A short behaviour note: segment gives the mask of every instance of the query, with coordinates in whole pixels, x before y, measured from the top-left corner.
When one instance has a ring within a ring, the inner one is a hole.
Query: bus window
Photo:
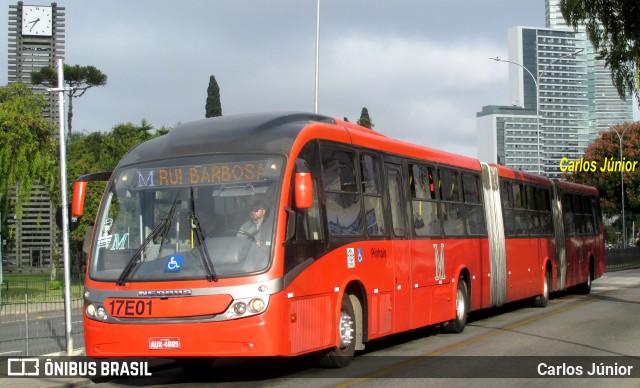
[[[564,221],[567,234],[572,235],[576,233],[575,221],[573,209],[573,202],[571,194],[566,193],[562,195],[562,209],[564,217]]]
[[[440,178],[440,191],[442,200],[443,228],[445,235],[465,235],[463,212],[461,201],[460,179],[458,171],[445,169],[441,169],[439,174]]]
[[[515,229],[516,235],[520,236],[524,236],[528,235],[528,216],[526,208],[525,196],[526,194],[524,190],[523,185],[518,183],[512,182],[511,186],[513,197],[514,216],[515,224]]]
[[[574,221],[576,230],[576,234],[584,234],[586,228],[584,220],[584,213],[582,207],[582,196],[574,193],[573,197],[574,205],[573,203]]]
[[[406,226],[403,213],[402,188],[402,178],[400,169],[395,165],[388,164],[387,169],[387,182],[389,193],[389,197],[393,230],[395,236],[402,237],[406,235]]]
[[[536,187],[527,184],[526,189],[526,195],[528,215],[529,223],[528,221],[529,231],[533,234],[538,235],[542,233],[540,226],[540,217],[537,204],[536,203]]]
[[[356,183],[355,158],[353,152],[333,148],[328,146],[321,149],[322,178],[324,187],[329,231],[331,235],[361,235],[363,231],[361,214],[362,209],[358,187]]]
[[[89,267],[89,276],[93,279],[123,283],[142,281],[190,280],[207,278],[226,277],[255,273],[265,270],[270,263],[273,238],[273,214],[276,198],[272,189],[281,178],[283,158],[279,156],[253,155],[205,155],[188,158],[164,159],[117,170],[107,189],[103,206],[97,219],[92,261]],[[259,236],[240,232],[241,225],[249,219],[247,204],[259,197],[266,214],[261,224]],[[179,256],[183,263],[179,270],[165,271],[168,260]],[[205,252],[214,253],[207,258]]]
[[[501,193],[501,197],[503,205],[503,213],[505,232],[506,236],[515,236],[515,225],[511,184],[509,181],[501,181],[500,185]]]
[[[584,196],[582,197],[583,207],[582,205],[583,213],[583,221],[585,229],[585,233],[590,234],[594,234],[593,214],[593,210],[591,206],[591,201],[590,197]]]
[[[365,225],[368,235],[373,236],[382,235],[386,234],[384,211],[382,204],[382,194],[381,190],[378,157],[366,154],[361,156],[361,163],[362,183],[364,198],[365,214]]]
[[[414,230],[417,236],[435,236],[441,234],[441,230],[440,221],[438,217],[438,209],[437,202],[435,202],[436,196],[434,181],[433,176],[434,175],[433,168],[422,165],[415,164],[409,165],[412,199],[412,210],[414,226]]]
[[[466,224],[466,230],[469,235],[482,235],[486,234],[486,227],[483,208],[480,197],[480,187],[479,176],[475,174],[463,173],[462,178],[465,207],[466,214],[465,218]]]
[[[536,201],[537,208],[539,209],[540,215],[540,222],[542,233],[546,235],[553,233],[553,226],[552,215],[550,205],[549,196],[550,192],[548,188],[544,188],[538,187],[536,191],[537,200]]]

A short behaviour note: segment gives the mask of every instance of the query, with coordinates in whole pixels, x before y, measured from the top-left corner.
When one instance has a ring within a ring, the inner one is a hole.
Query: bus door
[[[394,290],[393,317],[393,330],[397,332],[410,329],[411,317],[411,277],[410,273],[411,263],[408,235],[408,226],[406,218],[406,202],[404,198],[403,183],[404,180],[401,166],[397,164],[386,163],[387,188],[388,201],[391,210],[392,230],[393,234],[392,241],[392,248],[394,272]]]

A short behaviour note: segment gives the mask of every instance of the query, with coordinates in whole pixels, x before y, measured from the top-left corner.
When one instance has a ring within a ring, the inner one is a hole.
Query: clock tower
[[[11,83],[19,81],[29,85],[31,84],[30,73],[46,66],[56,68],[58,59],[64,59],[65,8],[53,3],[46,5],[35,5],[25,4],[21,1],[14,5],[9,5],[9,44],[8,82]],[[30,88],[37,93],[43,93],[49,104],[43,114],[56,123],[58,118],[57,93],[47,93],[43,86],[37,85],[31,85]]]
[[[65,8],[53,3],[46,5],[36,5],[19,3],[9,6],[8,30],[9,34],[8,47],[8,83],[22,82],[28,85],[36,93],[43,94],[48,103],[42,115],[57,123],[59,119],[57,93],[48,93],[42,85],[31,85],[30,73],[46,66],[57,68],[57,59],[64,59]],[[51,263],[57,244],[56,240],[55,211],[43,185],[36,182],[33,186],[29,200],[23,207],[23,214],[21,218],[10,214],[7,218],[7,225],[14,228],[14,236],[3,255],[8,255],[13,262],[21,267],[43,267]]]

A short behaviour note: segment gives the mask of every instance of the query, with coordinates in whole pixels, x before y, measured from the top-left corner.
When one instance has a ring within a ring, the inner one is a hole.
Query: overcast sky
[[[315,77],[316,0],[192,0],[176,1],[154,0],[58,0],[57,4],[66,8],[65,63],[73,65],[94,65],[108,75],[108,85],[88,91],[83,97],[74,100],[74,131],[108,131],[116,124],[126,122],[138,123],[144,118],[156,128],[204,118],[206,93],[210,75],[215,75],[221,90],[223,115],[267,111],[314,111]],[[321,0],[319,113],[356,122],[363,107],[367,107],[377,130],[387,136],[476,157],[476,114],[485,104],[509,105],[507,64],[490,61],[489,57],[507,57],[507,30],[516,25],[544,27],[544,0]],[[0,42],[0,84],[7,84],[7,27]],[[8,6],[18,1],[7,1],[0,15],[0,26],[7,26]],[[26,5],[48,5],[46,1],[24,0]]]

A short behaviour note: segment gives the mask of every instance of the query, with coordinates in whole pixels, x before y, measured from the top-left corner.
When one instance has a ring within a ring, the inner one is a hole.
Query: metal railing
[[[610,272],[640,267],[640,247],[629,247],[627,248],[611,248],[606,250],[606,271]]]
[[[0,286],[0,356],[33,356],[51,354],[66,351],[66,333],[65,328],[63,288],[61,282],[35,276],[26,276],[15,279],[5,276]],[[74,339],[74,347],[84,347],[81,312],[82,308],[83,279],[77,278],[72,280],[71,294],[72,300],[72,335]]]

